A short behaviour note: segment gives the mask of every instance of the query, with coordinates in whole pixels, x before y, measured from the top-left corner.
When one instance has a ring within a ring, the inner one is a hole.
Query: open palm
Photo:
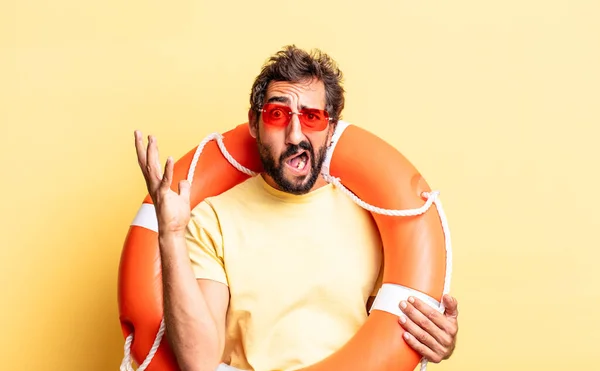
[[[173,176],[174,160],[170,157],[168,158],[163,173],[159,158],[158,148],[156,139],[151,135],[148,136],[148,144],[146,148],[144,146],[142,133],[136,130],[134,133],[138,162],[144,176],[149,194],[155,206],[158,223],[159,233],[171,233],[183,235],[188,222],[190,218],[190,183],[186,180],[179,181],[179,193],[173,191],[171,187]]]

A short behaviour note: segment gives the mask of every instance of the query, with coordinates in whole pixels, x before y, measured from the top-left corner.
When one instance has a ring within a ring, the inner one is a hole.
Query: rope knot
[[[432,191],[430,192],[422,192],[421,195],[424,199],[428,199],[433,198],[431,199],[436,200],[438,197],[440,193],[440,191]]]

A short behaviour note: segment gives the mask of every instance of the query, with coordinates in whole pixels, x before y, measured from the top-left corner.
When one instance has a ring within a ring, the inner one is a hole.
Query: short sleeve
[[[197,279],[209,279],[228,285],[227,277],[224,264],[223,238],[217,214],[213,208],[207,201],[203,201],[196,206],[192,211],[190,220],[187,226],[185,236],[187,249],[194,274]]]

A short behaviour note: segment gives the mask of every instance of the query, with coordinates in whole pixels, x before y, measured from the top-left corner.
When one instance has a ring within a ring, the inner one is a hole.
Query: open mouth
[[[307,152],[303,151],[287,160],[287,164],[291,167],[300,171],[302,171],[307,165],[309,160],[309,156]]]

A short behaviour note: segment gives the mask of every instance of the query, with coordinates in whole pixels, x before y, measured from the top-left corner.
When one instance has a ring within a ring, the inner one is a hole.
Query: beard
[[[307,141],[303,141],[296,145],[289,145],[285,151],[276,160],[272,153],[271,147],[265,144],[260,140],[260,136],[257,136],[257,143],[260,157],[265,173],[269,175],[280,188],[282,191],[297,195],[306,194],[311,190],[319,177],[326,154],[327,146],[324,145],[318,149],[318,153],[316,155],[312,145]],[[310,153],[310,170],[309,174],[302,176],[294,176],[286,177],[285,172],[285,160],[301,150],[305,150]]]

